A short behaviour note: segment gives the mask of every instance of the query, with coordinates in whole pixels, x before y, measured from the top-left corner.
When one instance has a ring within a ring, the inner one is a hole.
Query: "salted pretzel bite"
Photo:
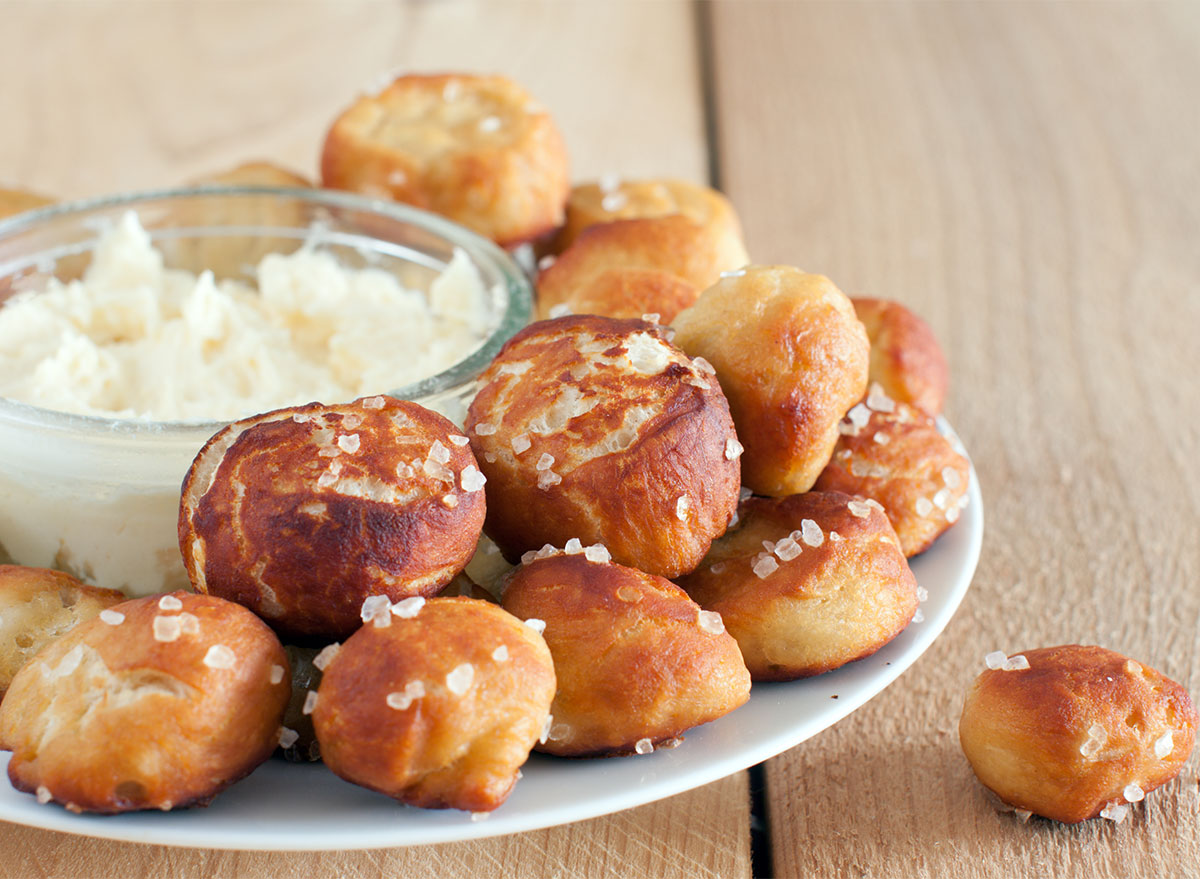
[[[247,774],[273,752],[280,735],[280,721],[291,690],[285,652],[272,631],[247,608],[212,596],[177,592],[131,600],[109,608],[47,645],[18,673],[0,707],[0,747],[13,751],[7,772],[15,789],[36,794],[41,802],[56,801],[70,810],[109,813],[203,805],[224,788]]]
[[[724,631],[719,615],[701,610],[680,588],[662,578],[607,561],[602,546],[585,547],[573,539],[564,551],[540,550],[508,577],[501,605],[517,616],[541,627],[559,679],[547,734],[536,750],[562,756],[644,753],[694,727],[716,719],[742,705],[749,697],[750,679],[734,639]]]
[[[746,264],[741,224],[731,203],[719,192],[709,187],[677,179],[630,180],[603,178],[598,181],[578,184],[571,189],[566,206],[565,222],[557,237],[558,251],[566,250],[585,229],[598,224],[627,219],[660,217],[678,214],[711,231],[711,238],[727,256],[726,261],[742,260],[730,269]]]
[[[494,810],[505,801],[546,721],[555,689],[555,669],[542,636],[496,605],[468,598],[410,599],[374,617],[342,645],[325,668],[312,715],[324,762],[339,776],[407,803],[426,808],[455,808],[475,812]]]
[[[740,505],[738,523],[716,541],[697,570],[677,581],[700,606],[719,613],[739,646],[754,680],[789,680],[823,673],[874,653],[901,632],[912,619],[918,606],[917,585],[892,527],[878,505],[840,493],[810,492],[781,499],[750,497]]]
[[[887,300],[857,297],[852,299],[856,314],[866,329],[871,345],[869,382],[879,383],[885,393],[894,400],[912,405],[931,416],[940,415],[947,392],[948,371],[944,355],[932,330],[926,322],[901,303]]]
[[[629,219],[593,225],[582,231],[574,243],[537,277],[538,313],[545,318],[557,306],[579,314],[592,313],[616,317],[637,317],[648,312],[658,314],[663,323],[671,323],[677,313],[695,301],[700,291],[717,281],[723,271],[735,270],[749,261],[739,236],[731,237],[725,230],[698,223],[680,213],[658,217]]]
[[[817,490],[845,492],[871,498],[882,504],[908,558],[923,552],[956,521],[968,501],[969,463],[938,430],[933,419],[911,406],[891,400],[875,385],[865,401],[853,407],[839,427],[842,432],[831,458],[816,483]]]
[[[725,399],[706,363],[694,362],[664,339],[664,329],[648,322],[576,315],[533,324],[514,336],[481,377],[481,389],[468,410],[466,429],[488,482],[488,514],[485,531],[510,561],[545,544],[561,545],[571,538],[606,545],[617,561],[663,576],[676,576],[695,567],[715,536],[723,532],[738,503],[740,450]]]
[[[549,113],[518,85],[503,76],[446,75],[402,75],[377,94],[363,96],[335,120],[326,137],[321,160],[322,185],[400,201],[444,215],[507,247],[547,234],[561,224],[569,186],[567,157],[562,137]]]
[[[1024,651],[1008,657],[1001,651],[986,657],[989,669],[980,674],[967,694],[959,725],[960,746],[979,780],[1009,806],[1068,824],[1100,815],[1118,821],[1124,818],[1129,805],[1175,777],[1191,755],[1198,721],[1195,706],[1183,687],[1156,671],[1111,650],[1093,646],[1069,645]]]
[[[220,595],[248,606],[288,639],[327,640],[343,637],[360,625],[363,599],[377,593],[396,599],[435,593],[465,566],[474,551],[485,515],[484,482],[466,439],[448,419],[411,402],[378,395],[342,405],[311,404],[279,410],[233,423],[213,437],[198,454],[184,483],[179,522],[180,545],[189,577],[197,591]]]
[[[17,671],[45,645],[81,622],[94,617],[106,608],[125,601],[127,597],[118,591],[86,585],[69,574],[49,569],[0,564],[0,698],[2,698]]]
[[[847,297],[828,279],[787,266],[750,266],[720,280],[674,320],[675,342],[691,356],[702,356],[714,365],[746,452],[742,462],[742,482],[757,494],[780,497],[809,490],[828,460],[838,437],[837,422],[866,391],[869,350],[868,338]]]

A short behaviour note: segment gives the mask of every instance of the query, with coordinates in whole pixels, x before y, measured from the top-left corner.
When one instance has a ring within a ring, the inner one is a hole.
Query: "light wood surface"
[[[0,139],[0,179],[65,197],[167,184],[255,157],[270,157],[311,175],[327,120],[366,83],[390,68],[503,70],[551,106],[566,134],[577,176],[666,174],[704,180],[710,162],[741,213],[755,260],[793,263],[830,276],[846,291],[902,300],[928,319],[945,345],[953,374],[948,414],[973,454],[988,508],[984,552],[971,593],[942,638],[898,683],[839,725],[767,764],[769,855],[753,872],[783,877],[1200,876],[1200,787],[1196,758],[1119,826],[1096,820],[1074,828],[995,813],[968,769],[955,736],[962,696],[988,651],[1073,642],[1100,643],[1131,655],[1200,692],[1200,482],[1189,469],[1199,457],[1200,298],[1200,4],[678,2],[161,2],[0,2],[0,118],[13,121]],[[220,853],[108,843],[0,824],[0,875],[31,876],[750,876],[748,784],[744,773],[697,791],[607,818],[503,839],[403,850],[309,854]]]
[[[1096,820],[1073,828],[1036,820],[1025,826],[989,807],[962,756],[955,732],[963,695],[987,652],[1075,642],[1103,644],[1152,665],[1196,691],[1200,683],[1200,542],[1200,482],[1192,471],[1200,437],[1197,373],[1200,362],[1200,101],[1200,6],[1193,4],[754,4],[719,6],[714,23],[719,150],[726,191],[743,210],[752,257],[799,264],[829,275],[849,292],[899,299],[929,318],[947,350],[953,377],[947,412],[973,454],[988,509],[984,550],[972,590],[944,636],[895,686],[843,723],[769,764],[768,790],[775,873],[780,876],[1018,876],[1159,877],[1200,875],[1200,798],[1195,757],[1175,782],[1150,796],[1122,826]]]

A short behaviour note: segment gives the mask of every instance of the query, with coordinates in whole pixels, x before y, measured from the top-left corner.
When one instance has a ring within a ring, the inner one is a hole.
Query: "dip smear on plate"
[[[93,260],[82,279],[65,283],[51,278],[45,289],[20,293],[0,308],[0,396],[41,407],[79,414],[162,421],[225,420],[316,399],[341,400],[398,388],[448,369],[479,346],[490,329],[483,282],[467,256],[458,250],[427,293],[403,287],[391,273],[375,268],[352,269],[341,265],[333,255],[307,246],[287,255],[267,254],[254,269],[257,285],[169,268],[132,211],[100,237]]]

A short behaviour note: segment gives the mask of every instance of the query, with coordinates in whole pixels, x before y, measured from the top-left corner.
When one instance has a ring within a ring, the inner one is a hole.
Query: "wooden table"
[[[2,876],[450,876],[1200,876],[1200,790],[1196,758],[1120,826],[1097,820],[1072,828],[995,813],[970,774],[954,735],[962,697],[985,652],[1078,641],[1104,644],[1141,659],[1200,692],[1200,515],[1197,328],[1200,308],[1200,4],[1178,4],[526,2],[10,2],[1,2],[0,179],[65,197],[164,185],[260,156],[311,172],[326,123],[366,83],[388,68],[500,70],[523,82],[555,111],[572,149],[575,177],[666,175],[715,180],[738,204],[755,260],[791,263],[829,275],[847,291],[902,300],[930,320],[947,350],[954,381],[947,412],[972,451],[988,506],[984,554],[970,595],[943,637],[897,684],[841,724],[766,764],[763,814],[752,816],[748,773],[653,805],[576,825],[472,843],[371,852],[279,854],[209,852],[109,843],[0,824]]]

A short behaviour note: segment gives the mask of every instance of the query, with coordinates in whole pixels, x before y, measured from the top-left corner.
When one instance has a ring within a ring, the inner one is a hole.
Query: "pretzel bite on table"
[[[70,810],[107,813],[204,805],[225,787],[246,775],[274,751],[290,689],[285,652],[272,631],[245,607],[211,596],[177,592],[132,600],[111,607],[46,646],[17,676],[0,706],[0,746],[13,752],[7,771],[15,789],[36,794],[40,802],[56,801]]]
[[[505,801],[544,726],[555,691],[555,668],[541,635],[496,605],[468,598],[409,599],[381,612],[346,641],[326,665],[312,715],[324,762],[340,777],[417,807],[454,808],[476,812],[493,810]]]
[[[892,401],[875,385],[864,402],[854,406],[840,426],[842,433],[827,467],[816,482],[817,490],[845,492],[871,498],[882,504],[908,558],[923,552],[956,521],[968,501],[969,463],[938,430],[933,419],[908,405]]]
[[[571,537],[607,546],[615,560],[665,577],[692,570],[735,512],[739,488],[738,443],[724,396],[706,364],[693,361],[663,339],[664,329],[644,321],[578,316],[534,323],[513,337],[481,377],[481,389],[468,410],[466,427],[489,484],[486,532],[510,561],[545,544],[563,545]]]
[[[729,268],[735,268],[746,263],[741,224],[731,203],[719,192],[706,186],[675,179],[632,181],[606,177],[596,182],[579,183],[571,189],[566,206],[565,222],[557,237],[558,251],[566,250],[588,227],[618,220],[681,215],[710,231],[712,239],[727,255],[726,260],[742,260]]]
[[[709,287],[694,305],[680,313],[673,322],[676,344],[691,356],[704,356],[715,368],[746,451],[742,461],[742,482],[758,495],[781,496],[801,493],[811,488],[837,442],[839,420],[867,389],[869,342],[848,298],[828,279],[786,266],[749,266]]]
[[[549,547],[534,554],[508,578],[502,601],[503,608],[543,630],[559,681],[551,710],[552,721],[537,750],[561,756],[645,753],[691,728],[726,715],[749,699],[750,679],[736,642],[723,628],[719,614],[703,611],[678,587],[664,579],[606,561],[607,554],[601,546],[584,547],[573,539],[562,552]]]
[[[723,271],[737,269],[749,261],[739,236],[732,236],[723,229],[699,224],[680,213],[666,216],[623,220],[591,226],[537,278],[539,316],[549,317],[551,309],[564,307],[577,314],[593,313],[616,317],[637,317],[646,313],[658,313],[663,323],[670,323],[678,312],[694,302],[702,289],[716,282]]]
[[[898,302],[868,298],[852,298],[855,311],[866,330],[871,344],[869,381],[880,385],[884,392],[894,400],[912,405],[929,415],[936,416],[942,411],[948,384],[948,372],[944,355],[929,325],[908,308]]]
[[[403,202],[444,215],[507,247],[535,239],[561,225],[569,184],[567,157],[561,134],[548,112],[517,84],[502,76],[447,75],[402,75],[377,94],[362,96],[334,122],[326,137],[321,160],[322,185]]]
[[[85,585],[68,574],[48,569],[0,564],[0,698],[2,698],[17,671],[48,643],[81,622],[96,617],[102,610],[127,600],[119,591]]]
[[[188,574],[197,591],[220,595],[248,606],[291,640],[342,638],[360,625],[363,600],[376,593],[395,599],[435,593],[465,566],[474,551],[485,516],[484,481],[466,439],[448,419],[414,403],[379,395],[332,407],[316,403],[280,410],[233,423],[213,437],[198,454],[184,482],[179,523],[180,544]]]
[[[893,529],[878,505],[840,493],[811,492],[779,499],[750,497],[740,505],[738,523],[715,542],[698,569],[678,582],[703,608],[719,613],[728,631],[737,640],[753,680],[789,680],[819,674],[872,654],[896,637],[910,623],[918,606],[917,585]]]
[[[2,218],[49,205],[54,203],[54,199],[26,190],[0,187],[0,218]]]
[[[1093,646],[1067,645],[1031,650],[1008,657],[1000,652],[986,656],[989,668],[975,680],[964,703],[959,729],[961,747],[978,779],[1010,807],[1073,824],[1098,815],[1120,822],[1127,815],[1128,806],[1177,775],[1193,749],[1198,718],[1192,700],[1181,686],[1156,671],[1111,650]]]

